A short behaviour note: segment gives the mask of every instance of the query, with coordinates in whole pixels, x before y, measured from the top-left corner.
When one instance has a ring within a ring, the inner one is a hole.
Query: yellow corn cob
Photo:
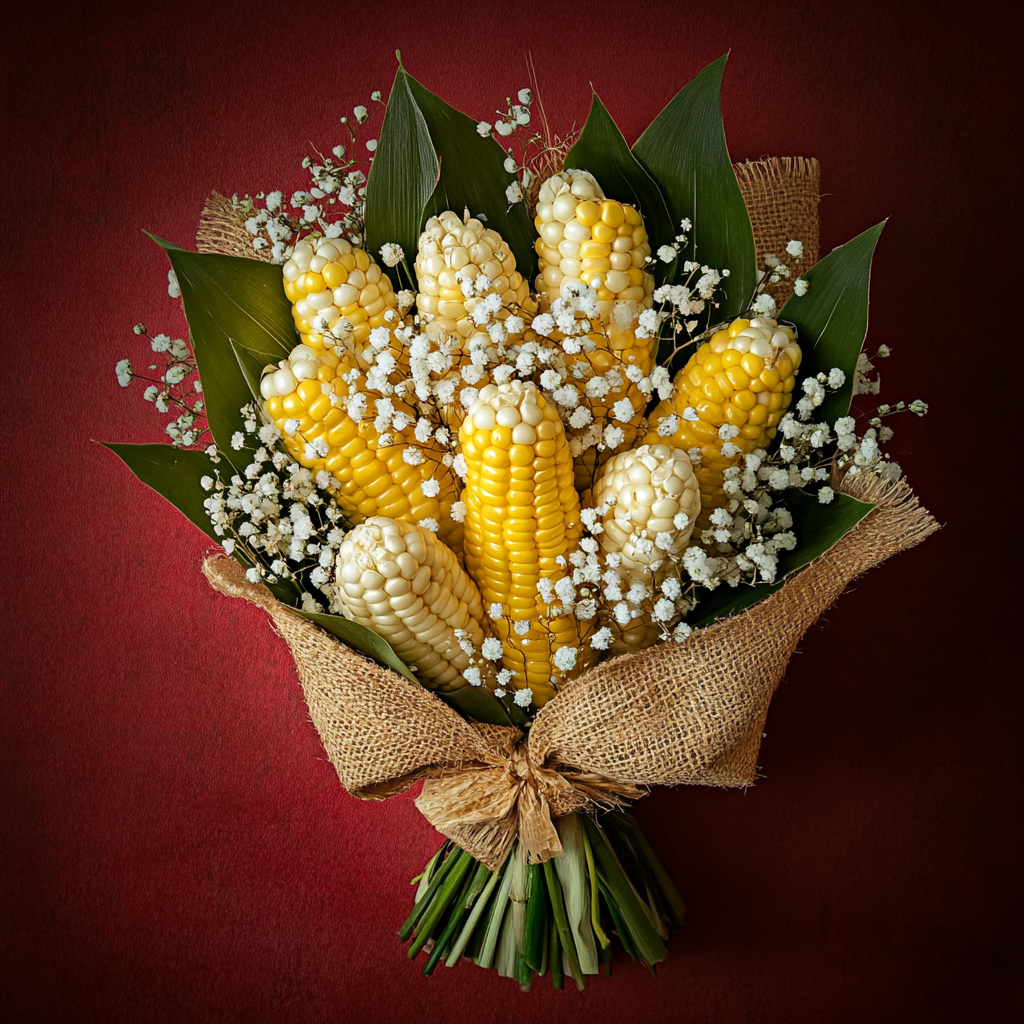
[[[567,298],[582,285],[592,285],[597,291],[599,313],[609,322],[615,301],[632,301],[649,308],[654,285],[653,278],[645,270],[650,248],[641,216],[635,208],[606,198],[593,176],[583,171],[568,170],[552,176],[543,183],[539,191],[535,222],[539,236],[535,247],[540,260],[540,273],[536,281],[537,291],[550,303],[559,297]]]
[[[485,637],[482,627],[483,609],[478,589],[459,564],[453,552],[430,532],[412,524],[383,517],[374,517],[355,527],[343,540],[336,559],[337,593],[347,617],[372,629],[387,640],[401,658],[413,669],[426,687],[451,692],[468,684],[463,674],[470,666],[470,658],[460,646],[459,629],[478,652]]]
[[[643,584],[652,594],[638,605],[640,613],[625,621],[615,613],[614,605],[601,609],[601,624],[610,628],[613,634],[612,652],[618,654],[638,650],[656,642],[664,629],[672,625],[672,620],[655,621],[652,610],[658,598],[654,589],[673,572],[687,546],[700,510],[698,483],[686,452],[665,444],[650,444],[617,455],[607,463],[594,487],[595,507],[607,506],[599,539],[604,555],[617,554],[620,560],[619,575],[624,594],[633,583]]]
[[[436,521],[440,539],[461,555],[462,525],[451,518],[451,506],[459,497],[453,471],[441,462],[445,451],[432,437],[424,444],[415,439],[416,412],[397,399],[376,400],[390,402],[394,412],[386,435],[375,429],[376,414],[369,406],[374,399],[359,401],[355,387],[344,379],[356,369],[350,353],[343,358],[330,351],[318,353],[306,345],[299,345],[279,364],[266,367],[261,382],[264,411],[281,432],[285,447],[301,465],[315,472],[331,473],[335,499],[354,523],[379,514],[409,522]],[[349,416],[350,408],[359,415],[358,423]]]
[[[703,343],[676,377],[672,396],[660,403],[650,417],[645,443],[665,443],[688,450],[696,448],[700,450],[700,464],[696,471],[701,493],[701,512],[696,525],[700,531],[709,528],[711,513],[729,502],[722,488],[724,470],[736,464],[743,454],[768,446],[790,402],[802,356],[792,330],[765,316],[750,320],[738,319]],[[718,433],[725,423],[736,427],[740,433],[730,440],[741,452],[730,457],[721,454],[726,442]],[[665,432],[664,421],[674,414],[677,418],[675,429]],[[684,414],[688,409],[698,418],[689,421]]]
[[[545,310],[558,298],[566,299],[586,284],[595,288],[602,327],[587,334],[594,349],[566,357],[570,374],[576,361],[585,361],[597,376],[616,369],[622,381],[602,397],[583,396],[580,403],[590,409],[597,430],[611,423],[623,428],[624,436],[618,450],[628,449],[634,444],[648,398],[624,375],[627,367],[635,364],[646,377],[654,370],[656,338],[641,339],[635,336],[638,312],[651,306],[655,279],[645,270],[650,248],[642,219],[637,209],[606,198],[599,184],[587,171],[567,170],[548,178],[540,188],[535,223],[539,236],[536,245],[541,271],[535,282]],[[582,496],[589,491],[598,468],[613,452],[590,446],[575,459],[575,485]],[[632,404],[633,415],[626,421],[612,420],[610,409],[625,398]],[[582,438],[593,428],[586,426],[569,434]]]
[[[573,485],[572,467],[560,418],[532,383],[513,382],[486,386],[464,420],[460,436],[467,472],[463,497],[466,505],[465,548],[467,569],[478,584],[486,608],[499,604],[503,615],[491,627],[504,646],[503,666],[514,673],[512,685],[517,689],[531,687],[534,703],[541,707],[554,693],[552,658],[561,647],[581,647],[576,616],[555,610],[539,596],[538,587],[541,580],[554,582],[567,575],[566,557],[577,548],[581,534],[580,504]],[[570,679],[584,667],[589,649],[579,650],[574,670],[558,676]],[[514,631],[513,622],[530,622],[525,636]]]
[[[417,309],[423,320],[441,325],[449,333],[466,339],[478,329],[471,317],[474,307],[484,296],[495,293],[501,296],[502,309],[497,317],[504,320],[514,308],[535,309],[529,295],[529,286],[516,269],[515,260],[509,247],[496,230],[487,228],[478,220],[469,216],[468,209],[462,218],[450,210],[429,219],[419,240],[415,267],[418,284]],[[478,292],[474,288],[467,297],[462,286],[467,281],[474,286],[481,276],[491,282],[487,288]]]
[[[390,334],[388,348],[395,357],[399,375],[405,377],[408,363],[403,347],[393,332],[400,322],[397,299],[388,277],[366,252],[353,246],[342,238],[300,241],[296,244],[292,255],[283,267],[284,289],[291,303],[296,328],[304,343],[317,352],[339,345],[351,352],[360,368],[366,369],[365,349],[375,328],[386,328]]]

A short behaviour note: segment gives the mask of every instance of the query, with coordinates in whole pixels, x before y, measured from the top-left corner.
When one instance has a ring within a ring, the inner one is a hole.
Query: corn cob
[[[567,299],[587,284],[596,290],[597,310],[603,326],[587,335],[594,348],[567,356],[566,363],[571,374],[577,361],[589,364],[589,372],[602,377],[616,370],[620,379],[602,396],[583,395],[581,402],[592,414],[591,424],[569,434],[581,439],[613,423],[624,430],[620,451],[634,444],[648,399],[626,376],[626,367],[637,366],[645,378],[654,369],[656,338],[636,338],[638,311],[651,306],[654,280],[645,268],[651,250],[641,216],[635,208],[606,198],[599,184],[587,171],[567,170],[548,178],[540,188],[535,223],[539,236],[536,246],[541,268],[535,284],[545,310],[558,298]],[[600,464],[614,453],[588,446],[575,458],[576,489],[584,496],[589,492]],[[625,399],[632,406],[632,414],[626,420],[611,417],[611,409]],[[564,336],[556,334],[553,340],[562,341]]]
[[[540,188],[535,220],[539,237],[535,245],[540,261],[540,273],[536,280],[536,290],[549,304],[559,297],[567,298],[584,285],[592,285],[597,291],[599,313],[605,321],[610,321],[615,301],[631,301],[649,308],[654,285],[653,278],[645,270],[650,248],[641,216],[635,208],[606,198],[593,176],[584,171],[567,170],[548,178]]]
[[[802,356],[792,330],[765,316],[750,320],[739,318],[702,344],[676,377],[672,396],[660,403],[650,417],[645,444],[665,443],[688,450],[699,449],[700,463],[696,471],[701,495],[701,513],[697,520],[697,530],[709,529],[711,513],[729,502],[722,488],[724,470],[736,464],[743,455],[768,446],[790,402]],[[728,442],[720,436],[720,428],[727,424],[739,430]],[[725,456],[722,449],[727,442],[736,446],[740,452]]]
[[[686,548],[700,510],[700,498],[697,481],[687,453],[665,444],[650,444],[615,456],[607,463],[594,487],[594,506],[608,508],[603,517],[603,530],[599,538],[604,555],[617,554],[620,560],[619,575],[623,596],[635,582],[646,586],[651,596],[633,605],[640,613],[627,618],[626,606],[617,615],[614,606],[601,608],[601,624],[609,627],[613,635],[612,652],[618,654],[638,650],[655,642],[665,628],[672,625],[671,619],[656,621],[652,613],[657,599],[655,588],[674,571]]]
[[[468,639],[478,652],[485,637],[482,627],[483,611],[479,590],[459,564],[453,552],[430,532],[412,524],[383,517],[374,517],[355,527],[343,540],[336,558],[337,594],[348,618],[367,626],[385,638],[405,663],[414,668],[425,687],[450,692],[468,684],[463,674],[470,668],[470,657],[460,645],[460,639]]]
[[[500,605],[502,615],[492,625],[504,648],[503,667],[513,672],[513,687],[532,689],[534,703],[541,707],[554,693],[552,658],[561,647],[580,647],[580,636],[576,618],[541,598],[539,587],[553,584],[567,575],[567,556],[577,548],[581,535],[580,504],[573,485],[571,461],[559,416],[532,383],[513,382],[486,386],[464,420],[460,436],[467,472],[463,495],[466,507],[465,551],[467,569],[479,585],[485,606]],[[583,669],[586,651],[579,651],[575,667],[561,678],[570,678]],[[524,635],[516,631],[514,623],[530,624]]]
[[[501,296],[502,310],[497,314],[500,319],[506,319],[513,309],[524,308],[531,312],[534,307],[529,294],[529,286],[516,269],[515,259],[508,245],[494,229],[486,228],[479,220],[469,217],[468,209],[462,218],[450,210],[429,219],[419,239],[415,268],[418,283],[417,308],[422,320],[439,324],[450,334],[467,338],[476,331],[471,314],[482,298],[493,293]],[[487,287],[477,290],[476,285],[481,276],[487,280]]]
[[[285,447],[300,464],[315,472],[331,473],[334,498],[354,523],[379,514],[413,523],[435,520],[441,540],[461,555],[462,525],[451,518],[452,504],[459,499],[453,471],[442,463],[445,450],[432,438],[421,444],[414,435],[416,419],[414,411],[398,399],[377,399],[377,415],[367,409],[368,402],[345,378],[358,371],[349,352],[343,358],[331,351],[317,352],[305,345],[298,345],[287,359],[265,368],[261,383],[265,414],[280,430]],[[391,410],[385,430],[378,430],[375,423],[382,409]]]
[[[368,253],[340,238],[299,241],[283,269],[285,294],[292,303],[293,320],[304,344],[318,353],[339,344],[353,355],[358,366],[366,370],[368,362],[364,354],[372,331],[377,328],[386,328],[389,335],[388,349],[395,358],[398,375],[404,377],[409,365],[402,343],[394,336],[394,327],[399,324],[398,301],[389,279]]]

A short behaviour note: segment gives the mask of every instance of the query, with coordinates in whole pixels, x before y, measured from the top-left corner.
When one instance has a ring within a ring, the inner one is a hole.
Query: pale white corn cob
[[[473,309],[486,295],[500,295],[502,308],[497,317],[506,319],[513,309],[522,308],[533,311],[528,284],[516,268],[515,259],[508,245],[496,230],[485,227],[478,219],[470,218],[468,211],[461,218],[451,210],[428,220],[419,240],[415,266],[418,285],[417,308],[422,320],[439,324],[450,334],[467,338],[478,329],[472,318]]]
[[[610,554],[618,556],[620,585],[624,598],[633,584],[642,584],[649,594],[642,602],[606,602],[601,611],[601,621],[613,634],[612,650],[616,653],[632,652],[654,643],[665,628],[672,625],[673,619],[656,620],[653,614],[659,584],[675,572],[701,510],[698,483],[686,451],[663,444],[652,444],[619,454],[606,464],[594,488],[594,507],[605,508],[599,538],[606,560]]]
[[[348,617],[381,634],[428,688],[452,691],[468,685],[463,673],[470,667],[470,656],[459,643],[467,640],[478,655],[484,639],[482,603],[478,589],[459,564],[454,553],[431,532],[414,524],[375,516],[354,528],[343,541],[336,559],[338,597]]]

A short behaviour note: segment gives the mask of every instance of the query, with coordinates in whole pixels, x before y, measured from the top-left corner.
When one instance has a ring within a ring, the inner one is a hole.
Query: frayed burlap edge
[[[253,248],[254,237],[245,229],[246,214],[230,199],[214,191],[207,199],[200,217],[196,238],[197,250],[202,253],[222,254],[265,261],[271,260],[269,246],[259,250]]]

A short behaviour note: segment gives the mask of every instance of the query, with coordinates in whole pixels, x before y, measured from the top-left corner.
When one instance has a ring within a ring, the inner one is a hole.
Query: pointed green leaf
[[[779,590],[789,576],[829,550],[874,508],[874,504],[862,502],[837,492],[829,504],[823,506],[815,495],[794,489],[785,491],[785,502],[793,517],[793,528],[798,544],[794,550],[780,553],[777,582],[773,584],[741,585],[736,588],[721,585],[699,603],[688,621],[693,628],[706,625],[716,619],[733,615],[750,607]]]
[[[154,237],[167,253],[180,286],[192,345],[203,386],[207,420],[220,453],[239,469],[230,441],[234,432],[243,430],[240,409],[253,399],[231,345],[232,341],[265,356],[268,362],[286,357],[297,341],[291,307],[283,290],[280,266],[227,255],[192,253]]]
[[[856,363],[867,332],[870,270],[874,249],[885,222],[883,221],[835,250],[800,276],[809,284],[806,294],[800,297],[792,295],[782,309],[779,319],[795,324],[803,356],[799,374],[803,378],[838,367],[846,374],[846,382],[842,388],[828,396],[815,415],[816,419],[831,422],[848,413],[852,397]]]
[[[364,219],[367,249],[377,258],[383,244],[390,242],[400,244],[405,253],[407,267],[412,267],[423,222],[423,212],[438,182],[440,164],[424,118],[411,93],[407,74],[399,67],[388,101],[385,117],[366,186]],[[397,268],[384,267],[396,289],[415,286],[415,281],[401,282]]]
[[[310,612],[296,609],[303,618],[315,623],[351,648],[371,658],[378,663],[390,668],[410,681],[418,684],[418,680],[384,638],[366,626],[338,615]]]
[[[728,269],[731,276],[723,282],[723,297],[717,309],[708,310],[709,325],[745,311],[756,287],[756,258],[751,225],[726,144],[721,112],[721,83],[727,57],[723,56],[704,69],[671,100],[633,146],[633,153],[657,182],[666,198],[673,225],[688,217],[692,223],[688,245],[679,255],[719,270]]]
[[[230,345],[248,389],[252,400],[258,403],[262,403],[260,388],[263,370],[269,363],[268,357],[263,353],[257,352],[231,340]]]
[[[593,174],[608,197],[634,206],[641,212],[653,252],[672,241],[677,232],[664,197],[658,185],[635,157],[598,95],[594,91],[589,116],[578,138],[566,156],[564,167],[584,169]],[[657,282],[662,283],[675,268],[658,260],[654,270]]]
[[[436,695],[461,713],[483,723],[505,726],[513,725],[523,727],[528,723],[528,718],[522,710],[514,704],[509,706],[481,687],[466,685],[455,691],[449,692],[436,691]]]
[[[423,211],[421,226],[429,217],[450,209],[460,215],[468,208],[473,216],[485,214],[487,226],[498,231],[509,246],[516,260],[516,268],[525,280],[531,281],[536,271],[535,233],[524,202],[509,204],[505,192],[515,177],[503,167],[507,154],[493,138],[482,138],[477,131],[475,121],[446,103],[407,74],[408,85],[429,129],[430,136],[440,160],[440,178]]]
[[[104,443],[106,447],[119,457],[141,482],[162,496],[195,525],[220,545],[222,539],[216,533],[203,505],[207,493],[200,483],[203,476],[216,477],[218,468],[203,452],[178,448],[162,443],[138,444]],[[299,602],[301,590],[293,581],[282,580],[277,583],[267,585],[277,599],[290,606]],[[233,556],[246,569],[254,564],[245,558],[243,546],[237,544]]]
[[[141,482],[155,491],[167,500],[194,524],[219,544],[221,540],[215,533],[203,504],[208,495],[199,481],[205,476],[216,478],[217,467],[204,452],[174,447],[163,443],[136,444],[104,443],[107,448],[120,458]]]

